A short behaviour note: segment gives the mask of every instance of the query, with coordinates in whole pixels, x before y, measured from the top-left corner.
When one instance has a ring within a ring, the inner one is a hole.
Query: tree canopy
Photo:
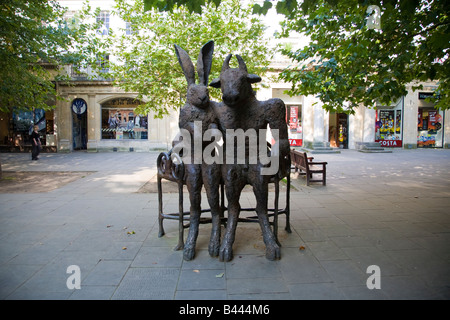
[[[138,92],[138,100],[145,102],[136,111],[142,113],[153,111],[156,117],[160,117],[184,104],[187,84],[175,53],[174,44],[178,45],[188,52],[195,66],[201,47],[210,40],[216,41],[210,78],[218,77],[224,58],[230,53],[238,53],[243,57],[252,73],[263,75],[267,70],[272,54],[264,35],[264,26],[258,16],[252,15],[252,6],[242,6],[238,0],[223,0],[218,8],[212,3],[206,3],[202,8],[202,14],[193,12],[185,5],[173,6],[169,12],[161,12],[155,8],[144,12],[144,1],[136,0],[132,5],[126,0],[116,0],[113,14],[128,22],[128,31],[124,27],[102,38],[106,51],[116,59],[109,61],[109,72],[105,77],[113,79],[115,84],[129,92]],[[220,89],[210,88],[211,95],[217,99],[220,95]]]
[[[450,107],[450,72],[449,61],[450,23],[449,19],[450,3],[444,0],[283,0],[276,1],[267,0],[253,6],[253,13],[266,14],[270,8],[276,8],[277,12],[284,15],[283,32],[278,36],[285,37],[294,32],[308,36],[312,42],[304,48],[290,49],[284,48],[283,53],[292,59],[292,65],[281,74],[281,79],[292,84],[289,94],[316,95],[323,102],[326,109],[351,112],[357,105],[373,106],[377,103],[388,105],[406,93],[406,85],[416,81],[438,80],[438,84],[432,101],[436,102],[436,108],[446,109]],[[144,0],[147,8],[155,8],[168,11],[172,10],[174,4],[186,2],[186,0],[161,1],[157,0]],[[211,2],[220,7],[221,0],[193,0],[190,6],[191,10],[198,12],[198,7],[202,4]],[[379,19],[380,27],[370,23],[375,19]],[[420,84],[413,88],[420,89]]]
[[[55,0],[47,1],[31,0],[27,1],[17,0],[5,0],[0,3],[0,110],[6,112],[14,108],[30,110],[34,108],[50,109],[56,93],[54,81],[54,75],[50,70],[55,67],[73,62],[75,56],[69,52],[72,44],[78,37],[78,33],[65,25],[63,17],[64,10]]]
[[[406,85],[415,81],[438,80],[439,85],[436,91],[437,107],[444,109],[449,108],[450,72],[448,56],[450,38],[449,1],[407,0],[374,1],[360,0],[323,0],[319,1],[305,0],[288,15],[283,25],[283,37],[293,31],[307,35],[311,39],[309,46],[295,50],[282,51],[295,62],[281,74],[281,78],[293,84],[289,94],[317,95],[328,110],[349,111],[361,104],[367,106],[373,106],[377,103],[389,105],[397,99],[406,94]],[[378,25],[374,24],[377,19]]]

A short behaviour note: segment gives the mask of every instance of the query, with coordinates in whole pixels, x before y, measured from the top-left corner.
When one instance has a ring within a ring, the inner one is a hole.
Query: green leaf
[[[265,0],[263,5],[262,8],[259,4],[255,3],[253,6],[253,14],[266,15],[269,9],[272,8],[272,4],[269,0]]]

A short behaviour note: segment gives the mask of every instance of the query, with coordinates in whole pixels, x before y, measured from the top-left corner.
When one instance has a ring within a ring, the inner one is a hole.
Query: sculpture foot
[[[279,260],[281,257],[281,251],[279,246],[275,244],[271,245],[267,245],[266,248],[266,258],[271,261]]]
[[[223,262],[227,262],[232,260],[233,258],[233,253],[232,248],[223,247],[225,248],[221,248],[219,254],[219,260]]]
[[[193,259],[194,259],[195,255],[195,247],[185,247],[184,249],[183,256],[184,260],[189,261]]]
[[[210,241],[208,250],[211,257],[217,257],[219,256],[219,252],[220,248],[219,242],[215,241]]]

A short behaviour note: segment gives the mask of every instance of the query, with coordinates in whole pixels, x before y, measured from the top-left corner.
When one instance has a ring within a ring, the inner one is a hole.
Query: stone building
[[[76,150],[85,150],[89,152],[110,151],[145,151],[170,149],[172,140],[178,132],[178,115],[176,111],[162,119],[155,119],[153,114],[137,114],[133,111],[139,103],[136,99],[137,93],[125,92],[105,79],[91,80],[72,72],[71,65],[64,69],[72,78],[70,85],[57,84],[57,89],[65,100],[56,102],[56,109],[49,111],[37,110],[4,114],[0,114],[0,147],[4,150],[25,150],[30,147],[29,137],[31,125],[38,123],[45,148],[50,151],[69,152]],[[423,83],[423,90],[413,92],[411,84],[408,88],[408,94],[391,106],[375,106],[371,108],[359,107],[353,115],[326,112],[322,107],[319,100],[312,96],[290,96],[283,93],[290,88],[290,84],[271,82],[267,76],[263,81],[266,86],[259,86],[256,97],[261,100],[277,97],[282,99],[286,105],[286,118],[291,146],[315,151],[332,152],[341,149],[359,149],[377,142],[384,148],[450,148],[450,110],[444,111],[435,110],[431,104],[424,101],[437,87],[435,82]],[[105,1],[91,0],[91,7],[102,7],[100,19],[104,19],[106,31],[111,26],[126,25],[118,17],[108,14],[114,1]],[[271,65],[276,74],[291,63],[280,55],[275,55]],[[83,0],[60,0],[61,4],[69,8],[68,15],[72,14],[81,9]],[[282,40],[270,39],[273,45],[281,41],[299,46],[307,44],[306,38],[295,36]],[[267,33],[272,35],[278,18],[269,14],[263,18],[272,23]]]

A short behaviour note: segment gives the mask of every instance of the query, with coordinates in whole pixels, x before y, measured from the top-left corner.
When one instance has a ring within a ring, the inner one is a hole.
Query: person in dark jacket
[[[39,132],[39,128],[36,124],[34,127],[34,129],[31,135],[32,147],[32,160],[38,160],[38,156],[41,150],[41,144]]]

